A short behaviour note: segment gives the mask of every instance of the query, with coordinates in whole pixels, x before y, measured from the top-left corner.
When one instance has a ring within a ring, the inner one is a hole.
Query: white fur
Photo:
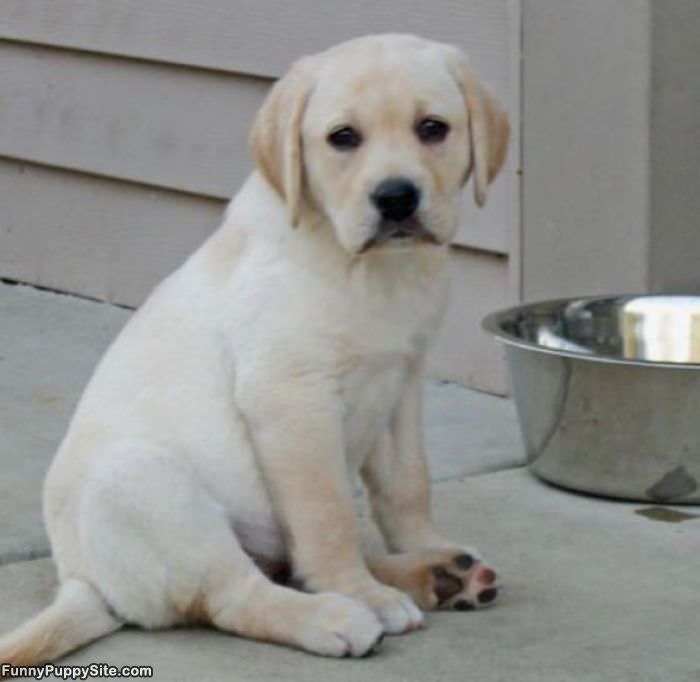
[[[62,584],[83,585],[76,593],[95,595],[85,613],[97,637],[124,621],[155,628],[190,622],[199,614],[221,629],[288,644],[326,655],[362,655],[371,650],[381,632],[399,633],[419,627],[423,616],[408,596],[372,577],[361,555],[349,484],[360,469],[368,482],[378,522],[391,548],[400,551],[450,546],[435,533],[430,522],[428,477],[421,442],[420,394],[423,359],[446,304],[448,241],[456,229],[455,200],[470,166],[469,115],[453,72],[455,51],[411,36],[384,36],[357,40],[306,60],[276,87],[262,111],[253,136],[260,172],[254,172],[229,206],[221,228],[149,297],[105,354],[86,389],[49,472],[45,487],[45,518]],[[438,243],[400,241],[361,252],[378,219],[367,198],[375,183],[403,171],[421,186],[419,215]],[[0,653],[14,661],[56,657],[86,638],[89,627],[64,640],[48,639],[34,652],[39,627],[24,629]],[[363,126],[368,143],[354,156],[327,147],[327,128],[344,114]],[[430,107],[452,124],[450,144],[426,146],[416,139],[414,116],[430,114]],[[263,565],[290,559],[314,596],[274,585],[253,561]],[[309,188],[303,198],[302,135]],[[393,90],[381,95],[389,73]],[[375,68],[379,82],[366,90]],[[477,141],[489,142],[485,127]],[[475,160],[490,158],[482,149]]]
[[[209,533],[207,507],[234,529],[247,553],[276,560],[288,555],[257,461],[241,405],[265,400],[265,393],[294,391],[294,380],[285,383],[285,375],[307,371],[314,381],[332,382],[342,415],[348,469],[356,474],[398,403],[413,361],[423,352],[438,323],[446,291],[445,248],[423,247],[422,267],[406,268],[405,253],[385,253],[355,261],[343,255],[332,238],[289,228],[283,204],[256,173],[232,203],[221,228],[176,272],[158,287],[104,356],[82,397],[67,435],[46,478],[45,517],[61,577],[80,575],[97,582],[119,614],[146,625],[167,625],[177,620],[165,607],[170,589],[176,602],[194,588],[211,565],[221,562],[212,546],[212,555],[192,556],[192,548],[200,546]],[[195,574],[194,587],[158,580],[158,565],[172,555],[173,566],[186,558]],[[246,236],[228,277],[213,282],[209,267],[226,252],[223,244]],[[299,410],[326,414],[330,405],[299,404]],[[149,527],[146,512],[163,505],[163,514]],[[154,574],[147,570],[147,559],[153,561]],[[132,566],[144,581],[134,579]],[[279,383],[267,383],[271,374]]]

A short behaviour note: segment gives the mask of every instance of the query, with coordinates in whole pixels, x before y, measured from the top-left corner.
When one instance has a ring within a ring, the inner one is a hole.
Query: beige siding
[[[518,295],[519,186],[516,170],[519,163],[519,0],[440,0],[431,4],[409,0],[353,5],[336,1],[321,5],[314,1],[182,0],[3,0],[0,4],[0,174],[4,216],[0,221],[0,275],[123,303],[137,304],[151,287],[214,228],[225,199],[233,194],[251,168],[247,140],[251,120],[271,83],[294,58],[353,36],[386,30],[415,32],[467,48],[480,75],[492,85],[511,112],[515,137],[506,172],[495,185],[487,209],[479,211],[465,192],[458,244],[499,254],[517,253],[512,260],[464,251],[456,261],[458,287],[466,286],[448,321],[453,333],[442,341],[434,368],[442,377],[466,379],[486,388],[502,388],[502,369],[482,337],[465,352],[457,337],[470,334],[486,302],[514,300]]]
[[[695,0],[676,0],[672,3],[652,3],[650,134],[650,162],[649,201],[650,206],[649,287],[651,291],[700,292],[700,268],[697,263],[700,250],[698,171],[700,167],[700,80],[697,75],[700,62],[700,4]]]
[[[233,194],[251,169],[247,140],[253,116],[266,94],[270,81],[247,77],[188,69],[0,42],[0,78],[5,96],[0,112],[0,154],[7,156],[225,199]]]
[[[274,77],[280,76],[293,59],[359,35],[382,32],[412,32],[461,45],[477,57],[490,81],[500,90],[507,92],[509,77],[508,55],[512,51],[507,30],[513,10],[505,0],[432,0],[411,0],[353,3],[336,0],[320,3],[316,0],[154,0],[3,0],[0,15],[0,36],[28,42],[69,47],[110,54]]]
[[[3,209],[0,225],[0,276],[16,279],[113,302],[135,306],[139,304],[154,285],[182,261],[216,228],[225,206],[224,202],[187,195],[6,160],[0,160],[0,205]]]
[[[577,0],[528,0],[524,7],[524,156],[523,291],[525,299],[644,291],[647,285],[647,239],[649,130],[649,9],[646,1],[584,2]]]
[[[482,390],[503,394],[507,392],[507,383],[502,346],[480,329],[483,316],[495,309],[507,306],[512,300],[508,259],[501,256],[454,247],[452,255],[452,287],[449,308],[430,358],[429,373],[434,378],[459,382]]]

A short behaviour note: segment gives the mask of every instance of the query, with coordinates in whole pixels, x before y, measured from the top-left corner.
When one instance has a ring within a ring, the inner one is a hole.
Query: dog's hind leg
[[[111,456],[89,489],[81,516],[85,554],[92,576],[115,613],[127,622],[151,628],[193,623],[210,624],[222,630],[247,637],[289,645],[325,656],[363,656],[375,651],[383,631],[375,615],[361,603],[335,593],[306,594],[273,583],[244,551],[221,504],[213,498],[186,460],[143,442],[137,449],[122,450],[117,457]]]
[[[210,623],[219,629],[247,637],[289,645],[320,655],[335,657],[360,657],[375,653],[383,636],[382,628],[374,614],[360,602],[335,593],[306,594],[273,583],[257,569],[251,561],[240,557],[237,562],[238,573],[211,590],[207,597],[207,606]]]

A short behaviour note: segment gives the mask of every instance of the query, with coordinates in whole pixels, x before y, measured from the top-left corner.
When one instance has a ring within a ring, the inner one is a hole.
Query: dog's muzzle
[[[418,240],[438,244],[438,240],[432,232],[426,228],[416,215],[416,211],[420,202],[420,189],[412,182],[403,178],[390,178],[380,182],[370,196],[371,201],[379,213],[380,217],[374,234],[362,246],[360,253],[364,253],[371,248],[392,240]]]

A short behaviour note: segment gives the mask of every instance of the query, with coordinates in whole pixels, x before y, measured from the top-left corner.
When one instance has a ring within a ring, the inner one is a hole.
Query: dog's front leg
[[[442,548],[453,545],[440,537],[434,527],[431,515],[430,480],[427,462],[424,450],[422,428],[422,400],[423,380],[422,363],[417,364],[411,372],[401,400],[392,417],[389,427],[381,436],[364,465],[361,473],[369,491],[373,514],[390,551],[397,552]]]
[[[430,478],[423,446],[422,423],[422,398],[423,382],[421,369],[417,368],[411,375],[402,399],[388,428],[363,466],[362,473],[368,488],[374,517],[392,554],[371,556],[367,559],[371,570],[379,580],[411,594],[416,602],[424,609],[438,608],[464,610],[490,605],[498,594],[497,574],[480,557],[477,551],[444,539],[435,530],[431,516],[430,499]]]
[[[302,579],[305,587],[312,591],[334,591],[360,600],[375,612],[387,633],[396,634],[415,629],[422,624],[423,615],[407,595],[376,580],[369,571],[360,549],[360,536],[346,463],[340,402],[332,384],[323,379],[315,379],[306,374],[300,379],[256,378],[257,386],[267,386],[267,392],[253,389],[238,402],[247,420],[259,463],[278,516],[286,530],[295,573]]]

